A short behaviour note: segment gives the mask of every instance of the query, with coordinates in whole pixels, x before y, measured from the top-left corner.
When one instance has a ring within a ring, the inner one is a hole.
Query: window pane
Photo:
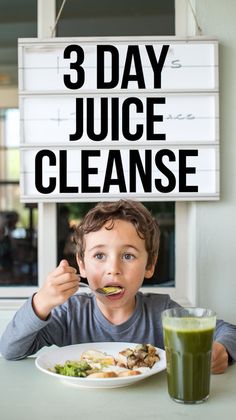
[[[37,285],[38,281],[37,276],[37,232],[36,228],[37,224],[37,205],[31,204],[24,205],[19,202],[19,185],[14,185],[0,185],[0,273],[0,286],[26,286]]]
[[[175,207],[174,203],[170,202],[161,203],[157,202],[144,202],[143,204],[148,208],[157,219],[161,230],[161,237],[158,261],[153,277],[150,279],[144,280],[144,286],[174,287],[175,283]],[[70,203],[66,204],[57,204],[57,227],[58,249],[58,264],[64,257],[74,267],[78,269],[75,256],[75,246],[72,241],[73,231],[73,227],[78,224],[81,219],[91,207],[94,207],[95,203]]]
[[[0,109],[0,182],[2,183],[6,181],[19,181],[19,172],[20,168],[19,159],[19,146],[20,142],[19,133],[19,122],[20,118],[18,109]]]
[[[159,224],[161,233],[160,241],[160,245],[158,259],[153,277],[144,281],[145,286],[175,287],[175,203],[171,202],[165,202],[161,203],[153,202],[146,202],[142,204],[144,204],[152,213],[156,218]]]
[[[20,130],[19,109],[6,109],[5,112],[5,143],[6,147],[10,148],[13,147],[19,147],[20,141]]]
[[[147,35],[175,35],[175,0],[167,0],[163,1],[151,0],[120,0],[116,2],[109,0],[79,0],[70,0],[65,5],[57,26],[57,36],[110,36]],[[57,13],[61,6],[61,0],[57,0]]]
[[[14,148],[10,149],[0,150],[0,156],[1,168],[0,173],[1,175],[0,180],[2,184],[2,182],[17,181],[18,183],[19,177],[19,170],[20,172],[19,164],[20,166],[19,159],[19,148]]]
[[[0,0],[0,32],[1,36],[0,49],[0,81],[3,86],[17,86],[18,80],[18,70],[17,66],[18,62],[18,49],[17,51],[18,38],[29,38],[37,36],[37,0],[32,0],[14,1]]]
[[[20,166],[19,159],[19,109],[1,109],[0,112],[0,286],[14,286],[37,285],[37,233],[36,229],[37,223],[37,205],[24,205],[20,203],[19,178],[19,170]]]

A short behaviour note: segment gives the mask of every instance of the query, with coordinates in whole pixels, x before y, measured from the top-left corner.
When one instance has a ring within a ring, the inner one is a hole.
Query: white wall
[[[221,169],[221,201],[217,202],[198,203],[196,211],[197,217],[197,282],[198,303],[203,306],[208,306],[216,310],[218,316],[236,324],[236,25],[235,21],[236,11],[236,0],[196,0],[196,13],[199,24],[202,30],[202,35],[214,35],[219,39],[220,47],[219,53],[220,71],[220,137]]]

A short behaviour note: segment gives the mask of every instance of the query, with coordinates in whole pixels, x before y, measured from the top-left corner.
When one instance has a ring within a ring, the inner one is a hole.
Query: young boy
[[[161,319],[161,311],[178,305],[168,295],[151,293],[145,294],[138,291],[142,284],[144,277],[148,279],[153,275],[158,253],[160,234],[158,224],[147,209],[139,202],[128,200],[121,200],[116,202],[101,203],[89,211],[75,231],[76,255],[81,277],[87,277],[92,292],[75,294],[79,288],[79,278],[76,270],[68,264],[66,260],[62,260],[59,265],[48,277],[42,288],[20,308],[2,336],[0,344],[0,351],[5,358],[14,360],[23,358],[36,352],[44,346],[54,345],[63,346],[79,343],[111,341],[142,343],[150,343],[163,349],[163,339]],[[236,327],[222,321],[217,321],[212,354],[212,372],[219,373],[226,371],[229,361],[236,360]],[[111,296],[102,296],[95,289],[113,286],[120,288],[118,294]]]

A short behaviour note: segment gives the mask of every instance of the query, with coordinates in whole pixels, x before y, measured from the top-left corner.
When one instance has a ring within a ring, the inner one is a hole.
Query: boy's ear
[[[80,274],[82,277],[86,277],[86,271],[84,263],[78,256],[78,254],[76,254],[76,260],[79,267],[79,270]]]
[[[157,261],[157,257],[156,255],[153,259],[153,260],[146,268],[145,274],[145,278],[150,278],[152,277],[154,273],[155,267]]]

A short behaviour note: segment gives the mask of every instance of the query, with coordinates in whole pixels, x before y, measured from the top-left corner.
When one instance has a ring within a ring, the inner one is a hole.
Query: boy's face
[[[106,228],[109,224],[103,226],[99,231],[91,232],[85,236],[85,243],[84,262],[78,260],[80,273],[83,277],[87,277],[90,286],[93,290],[107,286],[120,286],[124,289],[120,294],[107,297],[96,294],[97,300],[103,305],[118,309],[135,303],[135,294],[142,284],[144,277],[149,278],[153,275],[154,269],[154,265],[147,267],[148,254],[145,248],[145,241],[139,237],[134,226],[129,222],[122,220],[116,220],[112,229],[108,230]]]

